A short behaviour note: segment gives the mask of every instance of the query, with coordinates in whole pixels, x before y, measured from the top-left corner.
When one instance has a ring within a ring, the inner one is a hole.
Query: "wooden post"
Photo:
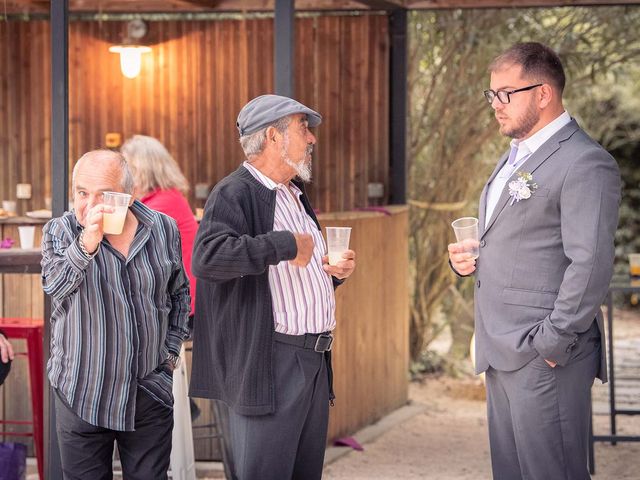
[[[275,0],[274,29],[274,77],[275,93],[285,96],[293,97],[294,93],[294,81],[293,77],[294,65],[294,40],[295,32],[294,15],[295,11],[294,4],[294,0]]]
[[[407,187],[406,142],[407,126],[407,11],[403,9],[398,9],[391,12],[389,17],[391,44],[390,49],[390,175],[390,204],[406,204]]]
[[[52,208],[54,216],[60,216],[67,210],[68,200],[68,96],[68,0],[51,1],[50,12],[51,34],[51,102],[51,150],[52,172]],[[43,348],[45,365],[45,375],[43,407],[45,455],[45,478],[50,479],[62,478],[61,462],[55,426],[55,415],[54,400],[46,373],[46,364],[50,355],[50,338],[51,332],[50,323],[51,305],[50,300],[47,296],[45,307],[45,323]]]

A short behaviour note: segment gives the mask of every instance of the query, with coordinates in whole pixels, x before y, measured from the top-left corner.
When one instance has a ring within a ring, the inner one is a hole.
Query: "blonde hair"
[[[175,188],[187,195],[189,188],[189,183],[182,173],[178,164],[161,142],[152,137],[141,135],[135,135],[122,145],[121,151],[131,168],[137,190],[145,194],[158,189],[165,190]]]

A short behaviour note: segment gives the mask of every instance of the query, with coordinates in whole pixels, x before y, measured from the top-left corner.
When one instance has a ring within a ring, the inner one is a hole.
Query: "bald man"
[[[105,233],[103,226],[104,215],[115,211],[103,203],[103,194],[107,192],[130,194],[133,189],[133,179],[122,154],[106,150],[96,150],[83,155],[73,169],[73,210],[47,223],[43,229],[42,258],[43,285],[45,292],[52,296],[51,357],[47,366],[49,379],[55,390],[56,423],[64,479],[112,479],[113,441],[117,441],[124,479],[167,479],[173,422],[172,372],[176,365],[182,342],[190,335],[187,323],[190,307],[189,284],[182,265],[180,238],[175,221],[163,214],[151,210],[138,201],[129,201],[122,233],[116,234]]]

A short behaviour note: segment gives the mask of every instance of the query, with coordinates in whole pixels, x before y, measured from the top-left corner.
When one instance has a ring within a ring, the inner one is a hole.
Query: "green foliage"
[[[619,161],[623,186],[622,202],[619,212],[619,225],[616,234],[616,274],[628,274],[628,253],[640,253],[640,142],[616,150],[611,152]]]
[[[500,155],[507,147],[508,141],[499,135],[492,112],[481,93],[489,84],[488,66],[492,59],[514,43],[522,41],[540,41],[554,48],[563,60],[567,75],[567,85],[564,94],[566,108],[590,134],[607,148],[615,151],[623,172],[626,188],[621,214],[621,230],[618,235],[620,257],[629,249],[640,252],[639,199],[639,172],[637,157],[640,137],[640,24],[640,6],[623,7],[457,10],[412,12],[410,17],[409,88],[410,101],[408,150],[409,166],[409,202],[411,206],[410,241],[412,294],[411,311],[411,356],[417,360],[431,341],[443,329],[449,327],[447,317],[434,314],[454,287],[467,302],[471,302],[470,280],[458,280],[452,275],[447,262],[447,244],[454,239],[449,223],[458,216],[477,215],[477,201],[482,187]],[[444,311],[453,312],[459,310],[454,305]]]
[[[444,358],[433,351],[428,350],[421,353],[417,359],[411,362],[409,372],[411,381],[418,381],[426,375],[431,374],[445,373],[446,363]]]

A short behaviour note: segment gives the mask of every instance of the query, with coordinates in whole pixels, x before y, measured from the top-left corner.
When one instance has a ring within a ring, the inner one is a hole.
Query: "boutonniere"
[[[509,189],[509,194],[512,198],[510,204],[511,205],[521,200],[525,200],[531,197],[532,191],[537,189],[538,185],[534,183],[532,174],[528,172],[517,172],[518,176],[516,180],[511,181],[508,185]]]

